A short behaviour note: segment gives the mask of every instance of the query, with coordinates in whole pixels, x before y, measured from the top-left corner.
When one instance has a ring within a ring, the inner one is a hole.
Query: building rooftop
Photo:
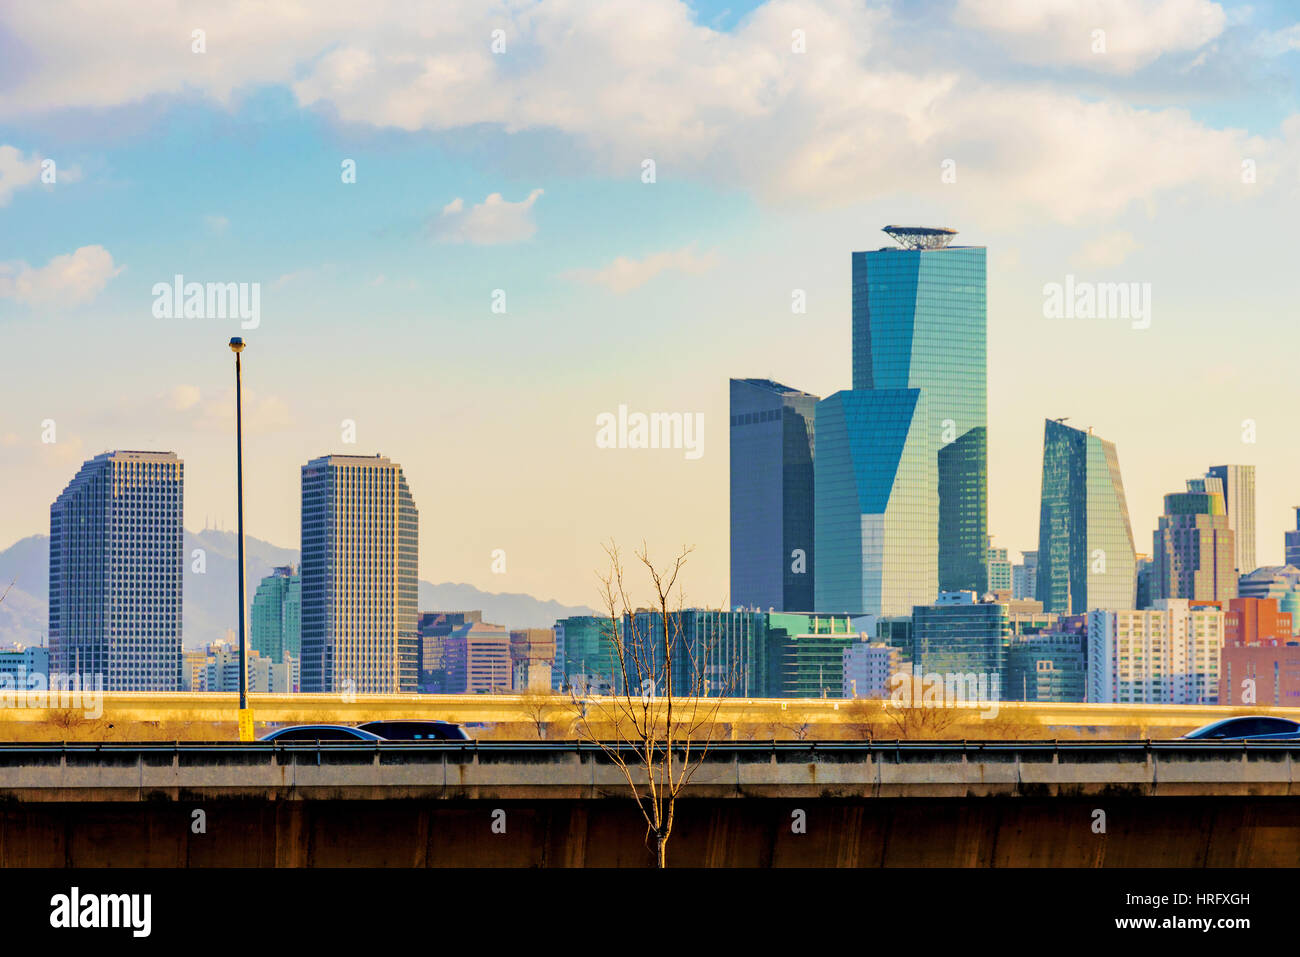
[[[957,234],[957,230],[941,227],[888,225],[881,230],[905,248],[919,250],[942,249],[948,245]]]

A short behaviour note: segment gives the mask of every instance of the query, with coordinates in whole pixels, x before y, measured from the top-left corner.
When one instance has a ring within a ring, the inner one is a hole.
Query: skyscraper
[[[817,558],[814,602],[820,611],[906,616],[912,606],[932,603],[940,589],[987,591],[987,398],[985,248],[949,246],[953,229],[889,226],[884,230],[903,247],[853,253],[853,387],[817,404],[817,456],[814,462]]]
[[[938,589],[986,591],[987,507],[987,381],[986,248],[949,246],[956,231],[938,228],[888,226],[883,230],[903,247],[853,253],[853,354],[852,389],[921,389],[927,400],[919,434],[937,463]]]
[[[262,579],[253,597],[250,615],[250,648],[274,663],[284,663],[286,655],[296,659],[301,654],[301,578],[293,565],[276,567],[271,574]]]
[[[302,467],[301,579],[302,603],[302,690],[312,692],[384,693],[415,690],[418,676],[418,514],[401,467],[383,456],[331,455],[312,460]]]
[[[927,418],[925,393],[919,389],[840,391],[817,404],[818,453],[815,463],[816,532],[818,558],[815,580],[815,607],[832,614],[909,615],[913,606],[933,602],[938,592],[938,549],[937,460],[924,434]]]
[[[1222,484],[1229,526],[1233,530],[1235,538],[1235,566],[1238,576],[1245,575],[1257,568],[1255,508],[1255,467],[1251,465],[1222,465],[1209,467],[1206,477],[1218,478]]]
[[[1013,588],[1013,567],[1008,555],[1008,549],[991,547],[988,550],[988,591],[993,592],[1004,591],[1011,592]]]
[[[1045,425],[1036,595],[1047,613],[1081,614],[1094,609],[1132,610],[1136,595],[1136,554],[1115,445],[1087,431],[1066,427],[1061,420],[1048,420]]]
[[[93,687],[98,676],[105,691],[178,691],[181,687],[183,539],[183,462],[172,452],[116,451],[103,453],[87,461],[51,506],[49,558],[49,635],[52,673],[78,676]]]
[[[1225,601],[1237,597],[1236,555],[1234,534],[1228,522],[1226,509],[1218,478],[1188,480],[1186,492],[1169,494],[1164,497],[1164,512],[1153,535],[1152,580],[1152,598],[1183,598],[1195,601]]]
[[[814,552],[814,509],[813,446],[814,410],[819,397],[764,379],[730,379],[730,437],[731,605],[781,610],[810,610],[813,606]]]

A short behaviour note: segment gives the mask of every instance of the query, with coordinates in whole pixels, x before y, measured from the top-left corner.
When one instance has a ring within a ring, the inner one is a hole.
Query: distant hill
[[[188,648],[202,646],[237,626],[236,598],[236,537],[233,532],[210,530],[184,533],[185,561],[183,620],[184,645]],[[26,537],[0,552],[0,592],[13,580],[14,586],[0,608],[0,643],[40,644],[48,624],[48,535]],[[588,607],[566,605],[520,593],[488,593],[464,583],[431,584],[422,580],[419,584],[419,604],[421,611],[482,610],[484,620],[514,628],[549,627],[560,617],[595,613]],[[277,566],[298,562],[298,550],[279,547],[250,536],[245,538],[249,581],[247,599],[250,603],[257,583]],[[202,549],[202,572],[195,571],[195,549]]]

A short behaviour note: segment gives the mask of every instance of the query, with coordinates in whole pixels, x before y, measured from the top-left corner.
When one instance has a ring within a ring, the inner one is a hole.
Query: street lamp
[[[239,700],[238,723],[240,741],[249,741],[253,740],[253,720],[247,704],[247,675],[245,605],[245,565],[242,466],[242,407],[240,354],[245,347],[244,339],[234,336],[229,342],[229,347],[236,357],[236,438],[237,460],[237,553],[239,645]]]

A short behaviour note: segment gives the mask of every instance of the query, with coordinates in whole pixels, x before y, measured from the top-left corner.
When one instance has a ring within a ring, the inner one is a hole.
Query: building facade
[[[1218,478],[1224,495],[1229,526],[1234,534],[1234,563],[1237,576],[1244,575],[1257,568],[1255,504],[1255,465],[1221,465],[1210,467],[1205,478]]]
[[[1184,598],[1194,601],[1227,601],[1237,596],[1237,583],[1235,537],[1229,525],[1226,509],[1218,478],[1188,480],[1188,492],[1167,494],[1164,498],[1164,512],[1153,535],[1152,576],[1153,598]]]
[[[1072,428],[1055,419],[1045,423],[1036,595],[1046,611],[1062,614],[1080,614],[1095,609],[1118,610],[1134,608],[1136,592],[1136,554],[1115,445],[1087,431]]]
[[[1007,653],[1014,633],[1007,604],[999,602],[979,602],[971,592],[944,593],[942,603],[914,607],[912,614],[913,665],[920,674],[983,674],[1001,681],[1007,668]]]
[[[111,691],[179,691],[181,681],[183,574],[184,570],[183,519],[184,464],[173,452],[113,451],[89,459],[51,506],[49,558],[49,644],[52,673],[70,676]]]
[[[1134,704],[1214,704],[1218,703],[1220,658],[1224,643],[1225,613],[1214,605],[1195,605],[1184,599],[1156,599],[1152,610],[1092,611],[1088,617],[1088,702]]]
[[[253,597],[250,615],[250,647],[272,662],[283,662],[286,655],[299,659],[301,652],[301,577],[292,565],[276,567],[270,575],[262,579]]]
[[[840,695],[845,698],[884,698],[889,696],[891,678],[902,669],[901,655],[898,649],[882,642],[868,641],[860,636],[858,641],[847,644],[843,650],[843,682]]]
[[[814,464],[818,560],[815,584],[815,608],[855,615],[902,615],[913,605],[932,601],[940,589],[987,591],[987,426],[986,267],[984,247],[949,247],[954,230],[891,226],[884,230],[903,247],[852,253],[852,387],[817,404],[817,456]]]
[[[1069,703],[1086,701],[1087,687],[1087,635],[1082,630],[1071,632],[1042,632],[1013,639],[1008,648],[1005,699],[1015,701]]]
[[[730,525],[731,605],[764,610],[801,610],[813,607],[814,558],[814,483],[813,472],[815,407],[819,397],[764,379],[730,379]]]
[[[416,690],[418,679],[418,513],[401,467],[383,456],[330,455],[312,460],[302,467],[301,634],[303,691],[322,692],[389,693]]]

